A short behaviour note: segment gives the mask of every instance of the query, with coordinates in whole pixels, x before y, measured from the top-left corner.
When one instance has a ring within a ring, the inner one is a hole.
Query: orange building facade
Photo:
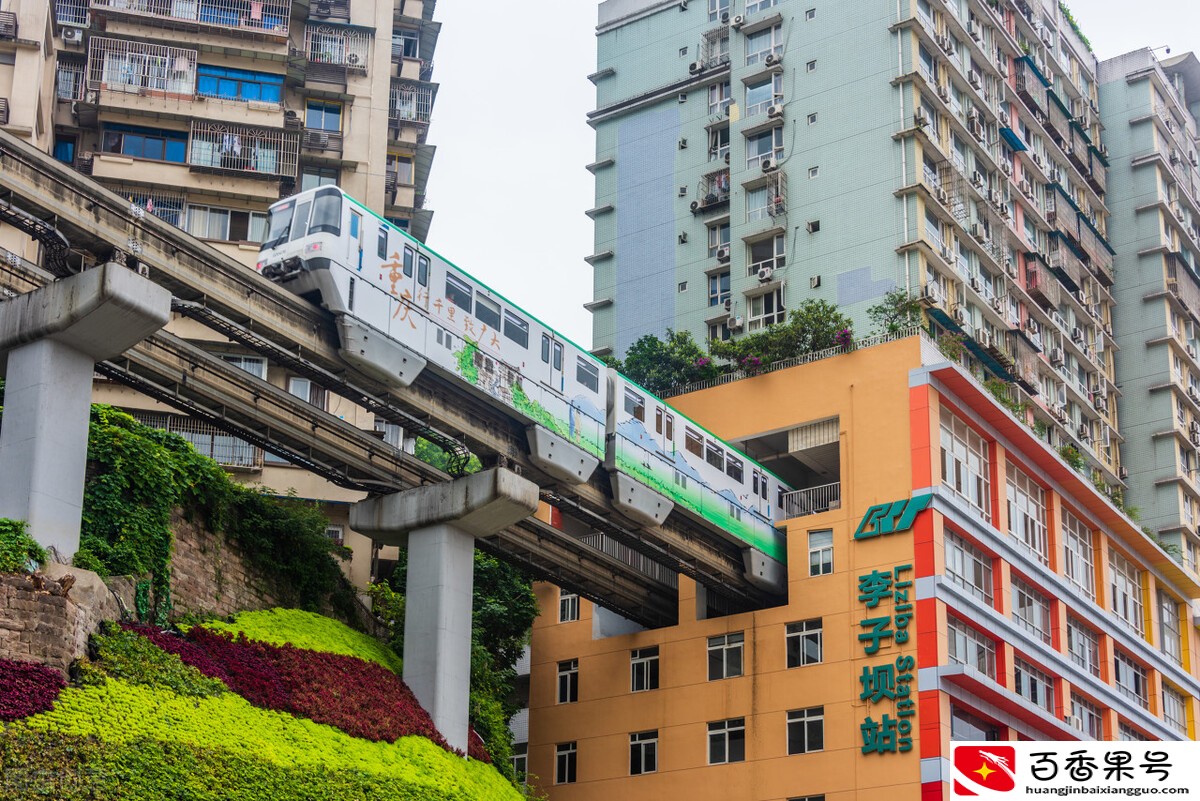
[[[672,405],[770,466],[792,458],[807,463],[814,430],[837,432],[820,447],[836,456],[837,488],[792,500],[788,533],[788,596],[783,606],[715,617],[696,583],[680,576],[678,625],[639,631],[545,583],[537,588],[542,611],[533,633],[527,766],[531,779],[555,801],[594,799],[840,799],[886,797],[891,801],[949,797],[951,740],[1194,739],[1200,692],[1196,627],[1190,599],[1200,597],[1200,578],[1180,565],[1028,425],[923,336],[913,336],[678,397]]]

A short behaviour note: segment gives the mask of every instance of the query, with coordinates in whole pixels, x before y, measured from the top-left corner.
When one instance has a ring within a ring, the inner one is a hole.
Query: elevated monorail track
[[[73,262],[116,260],[148,271],[150,279],[172,291],[176,311],[445,449],[453,460],[464,461],[469,450],[489,462],[505,463],[540,484],[543,499],[560,510],[568,523],[560,528],[532,519],[479,542],[480,546],[647,626],[667,625],[677,619],[675,573],[684,573],[718,594],[735,610],[779,602],[745,580],[740,548],[710,530],[674,512],[662,527],[642,529],[616,512],[600,473],[587,485],[558,484],[528,460],[522,423],[428,369],[407,389],[388,388],[351,367],[339,357],[335,323],[327,312],[287,292],[223,253],[136,207],[94,181],[0,130],[0,180],[10,207],[52,224],[70,242]],[[167,332],[160,332],[119,358],[98,366],[99,372],[288,459],[341,486],[378,494],[448,479],[447,475],[353,426]],[[24,292],[54,279],[52,273],[10,257],[0,280],[10,292]],[[52,265],[61,273],[63,260],[57,255]]]

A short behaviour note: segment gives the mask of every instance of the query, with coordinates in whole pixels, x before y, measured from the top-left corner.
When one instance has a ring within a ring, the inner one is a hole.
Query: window
[[[713,323],[708,326],[708,340],[728,341],[733,336],[728,325],[728,320],[720,323]]]
[[[556,703],[561,704],[577,702],[579,681],[578,668],[578,658],[558,663],[557,682],[557,699]]]
[[[747,269],[748,275],[756,275],[761,267],[780,269],[786,265],[786,237],[782,233],[770,238],[749,244],[749,263]]]
[[[657,756],[658,734],[656,730],[630,734],[630,775],[639,775],[656,772],[657,766]]]
[[[784,290],[783,286],[778,286],[770,291],[747,298],[749,309],[747,331],[754,331],[766,328],[772,325],[783,323],[786,319],[786,311],[783,298]]]
[[[501,308],[498,303],[481,294],[476,300],[475,313],[477,319],[494,330],[499,330],[501,323]],[[470,303],[470,287],[455,278],[455,286],[456,296],[463,296],[466,302]],[[448,274],[448,286],[450,277]]]
[[[746,190],[746,221],[750,222],[769,218],[774,207],[772,202],[776,194],[767,186]]]
[[[678,283],[678,292],[681,293],[686,292],[688,287],[688,281],[683,281]]]
[[[636,692],[658,689],[659,685],[659,646],[631,650],[631,691]]]
[[[728,248],[730,241],[730,224],[727,222],[708,226],[708,256],[711,258],[716,257],[718,249],[723,247]]]
[[[335,185],[339,182],[339,172],[337,168],[305,166],[301,168],[299,191],[306,191],[320,186]],[[403,228],[407,226],[397,226]]]
[[[626,387],[624,391],[624,411],[635,419],[645,422],[645,401],[643,397]]]
[[[1092,675],[1100,677],[1099,644],[1097,635],[1073,617],[1068,617],[1067,626],[1067,648],[1071,661]]]
[[[1035,705],[1052,714],[1054,713],[1054,689],[1052,679],[1045,673],[1035,668],[1023,659],[1017,657],[1014,661],[1015,692]]]
[[[1165,722],[1180,733],[1186,736],[1187,732],[1186,717],[1186,700],[1182,694],[1170,687],[1163,685],[1162,692],[1162,716]]]
[[[726,454],[725,470],[726,474],[735,481],[739,483],[743,482],[744,472],[744,462],[730,454]]]
[[[1000,737],[1000,730],[999,726],[976,715],[971,713],[952,703],[951,708],[951,741],[998,741]]]
[[[344,530],[342,525],[328,525],[325,530],[325,535],[335,546],[342,546],[344,543]]]
[[[1022,580],[1014,576],[1012,580],[1013,600],[1013,616],[1019,626],[1047,644],[1051,642],[1050,604],[1047,597]]]
[[[419,58],[419,44],[420,40],[418,31],[401,29],[393,32],[392,41],[392,49],[393,57],[398,56],[405,58]]]
[[[745,761],[745,718],[736,718],[708,723],[709,764],[721,764]]]
[[[782,100],[782,74],[776,73],[764,79],[746,85],[745,117],[766,113],[769,107]]]
[[[473,303],[473,287],[468,283],[452,273],[446,273],[445,297],[448,301],[469,315],[472,311]]]
[[[529,330],[529,324],[524,319],[505,308],[503,318],[503,332],[505,337],[524,348],[528,348]]]
[[[789,711],[787,717],[787,731],[788,755],[817,752],[823,750],[823,707],[814,707],[800,710]]]
[[[725,271],[708,277],[709,307],[720,305],[730,299],[730,271]]]
[[[710,22],[715,21],[722,20],[724,16],[728,15],[730,4],[730,0],[708,0],[708,18]]]
[[[1126,723],[1120,722],[1118,725],[1118,734],[1117,739],[1121,741],[1150,741],[1149,737]]]
[[[746,137],[747,167],[758,167],[764,159],[771,158],[778,160],[783,151],[783,127],[777,127]]]
[[[1147,688],[1148,684],[1146,669],[1136,663],[1131,658],[1120,652],[1115,652],[1114,657],[1114,682],[1119,692],[1129,698],[1135,701],[1143,708],[1149,708]]]
[[[697,432],[689,428],[685,428],[685,449],[689,452],[697,456],[703,456],[703,437]]]
[[[577,747],[576,742],[556,744],[555,783],[560,784],[575,783],[577,771]]]
[[[1044,565],[1049,563],[1044,490],[1025,473],[1009,462],[1007,468],[1007,504],[1009,519],[1009,532],[1033,552]]]
[[[809,568],[811,576],[827,575],[832,573],[833,567],[833,553],[832,530],[808,531]]]
[[[743,672],[743,654],[744,636],[741,632],[708,638],[708,679],[711,681],[741,676]]]
[[[815,71],[817,64],[817,60],[811,60],[806,63],[806,72],[810,73]]]
[[[995,646],[992,640],[979,633],[974,629],[952,618],[948,623],[948,654],[951,662],[973,667],[990,678],[995,678]]]
[[[816,9],[814,8],[806,9],[805,16],[806,21],[810,21],[816,18]]]
[[[940,416],[941,462],[941,482],[969,503],[987,521],[992,520],[989,505],[990,493],[989,465],[987,444],[982,437],[946,408],[942,408]]]
[[[1099,707],[1072,692],[1071,699],[1071,715],[1077,719],[1079,731],[1083,732],[1089,739],[1096,740],[1102,739],[1103,730],[1101,713]]]
[[[745,13],[748,15],[762,11],[778,4],[782,0],[749,0],[745,6]]]
[[[1064,572],[1067,579],[1078,588],[1090,599],[1095,600],[1095,582],[1093,534],[1083,522],[1064,508],[1062,514],[1064,558]]]
[[[813,166],[808,169],[808,178],[811,179],[818,177],[819,173],[819,166]]]
[[[821,618],[786,624],[786,649],[787,667],[791,668],[821,663],[823,659],[823,639],[822,620]]]
[[[281,103],[284,75],[206,65],[200,64],[197,70],[197,85],[196,92],[198,96],[240,101],[255,101],[271,103]]]
[[[731,85],[729,79],[722,82],[710,85],[708,93],[708,112],[710,115],[724,113],[730,104],[732,99],[731,94]]]
[[[661,406],[656,406],[655,415],[655,432],[662,435],[669,441],[673,441],[673,435],[674,417],[672,414],[665,412]]]
[[[289,377],[288,392],[293,395],[321,409],[326,409],[326,390],[309,379],[301,377]]]
[[[189,205],[187,209],[187,223],[185,227],[189,234],[201,238],[226,241],[262,242],[265,238],[268,218],[267,213],[194,205]]]
[[[728,127],[721,127],[710,130],[709,135],[709,161],[727,159],[729,153],[730,139],[730,131]]]
[[[55,139],[53,150],[53,157],[59,161],[68,164],[74,163],[77,146],[77,138],[68,136],[60,136]]]
[[[1160,629],[1160,649],[1169,657],[1178,664],[1182,664],[1182,647],[1179,605],[1174,598],[1167,593],[1160,590],[1158,594]]]
[[[559,607],[559,622],[567,622],[578,621],[580,618],[580,599],[578,594],[565,589],[560,588]]]
[[[708,464],[720,471],[724,471],[724,451],[719,444],[711,440],[706,440],[705,459]]]
[[[306,129],[334,132],[341,132],[341,118],[342,108],[339,104],[315,100],[308,100],[306,104],[305,125]]]
[[[811,126],[817,123],[818,119],[818,113],[811,113],[807,115],[807,124]]]
[[[512,764],[515,776],[517,780],[521,785],[525,785],[528,771],[528,743],[523,742],[521,743],[514,743],[513,748]]]
[[[106,153],[113,153],[135,158],[181,163],[186,161],[188,134],[184,132],[112,123],[105,123],[102,150]]]
[[[227,363],[265,380],[267,376],[267,361],[264,357],[233,354],[222,354],[221,359]]]
[[[1111,590],[1112,612],[1140,635],[1144,633],[1143,610],[1141,588],[1141,572],[1127,559],[1110,546],[1109,557],[1109,575]]]
[[[599,392],[599,369],[597,365],[581,357],[577,357],[577,371],[576,376],[577,382],[595,392]]]
[[[956,534],[947,531],[945,535],[945,574],[950,581],[969,591],[972,595],[990,605],[993,603],[993,575],[991,558],[982,551]]]
[[[775,26],[748,34],[745,38],[745,48],[746,58],[745,62],[747,66],[758,64],[764,61],[769,54],[781,55],[783,50],[782,25]]]

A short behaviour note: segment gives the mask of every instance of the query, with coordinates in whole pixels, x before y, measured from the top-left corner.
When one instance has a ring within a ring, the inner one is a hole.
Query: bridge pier
[[[467,750],[474,537],[490,535],[523,519],[537,510],[539,493],[537,485],[505,469],[496,468],[446,483],[421,487],[356,503],[351,509],[350,527],[385,544],[408,545],[408,560],[403,677],[444,737],[455,748]]]
[[[0,516],[27,521],[33,537],[43,546],[55,548],[63,560],[73,556],[78,547],[86,463],[89,411],[95,363],[120,354],[165,325],[170,315],[170,292],[118,264],[109,263],[17,297],[0,304],[0,362],[5,362],[5,401],[0,433]]]

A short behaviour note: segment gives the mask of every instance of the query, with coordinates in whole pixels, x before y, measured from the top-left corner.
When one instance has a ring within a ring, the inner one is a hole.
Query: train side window
[[[577,382],[595,392],[599,392],[599,370],[596,364],[586,360],[582,357],[577,357],[577,369],[576,378]]]
[[[388,240],[388,235],[387,228],[382,224],[380,224],[377,240],[377,256],[382,260],[387,260]]]
[[[544,334],[541,337],[541,360],[545,363],[549,363],[550,359],[550,339],[548,335]]]
[[[503,332],[506,337],[525,348],[528,348],[529,330],[529,326],[528,322],[506,309],[504,312],[504,317]]]
[[[556,342],[552,343],[553,357],[553,369],[557,371],[561,371],[563,366],[563,347],[561,343]]]
[[[428,257],[422,254],[418,254],[418,260],[417,281],[420,286],[428,286],[429,276],[430,261]]]
[[[445,298],[468,314],[472,312],[472,287],[464,281],[447,272]]]
[[[731,455],[728,455],[725,468],[727,474],[730,478],[739,483],[743,481],[744,474],[743,472],[744,466],[741,460]]]
[[[660,434],[663,432],[664,418],[664,410],[660,407],[656,407],[655,416],[655,431]]]
[[[665,414],[665,427],[664,435],[667,440],[673,441],[673,427],[674,419],[672,414]]]
[[[760,497],[764,500],[769,500],[769,493],[768,480],[766,474],[762,474],[760,481]]]
[[[685,449],[697,456],[703,457],[703,437],[697,432],[691,429],[685,427]]]
[[[349,235],[351,239],[361,243],[362,215],[357,212],[351,211],[350,218]]]
[[[403,270],[405,277],[411,278],[413,276],[415,252],[411,247],[405,247],[403,257]],[[469,306],[468,306],[466,311],[470,311]]]
[[[501,325],[501,313],[499,304],[489,298],[481,295],[476,300],[476,304],[475,315],[478,320],[494,330],[499,330]]]
[[[643,397],[627,388],[624,390],[624,406],[625,412],[629,414],[634,418],[643,422],[645,421],[645,401]]]
[[[761,475],[759,471],[756,469],[752,471],[752,494],[757,496],[759,493],[759,488]]]
[[[786,490],[783,486],[779,486],[777,493],[777,508],[782,509],[784,505],[784,498],[786,494]]]
[[[290,239],[293,241],[305,237],[308,232],[309,213],[311,208],[311,202],[304,202],[297,205],[295,215],[291,227],[291,234]]]
[[[706,452],[705,457],[707,462],[712,466],[720,470],[724,470],[724,453],[719,445],[710,440],[706,442]]]

